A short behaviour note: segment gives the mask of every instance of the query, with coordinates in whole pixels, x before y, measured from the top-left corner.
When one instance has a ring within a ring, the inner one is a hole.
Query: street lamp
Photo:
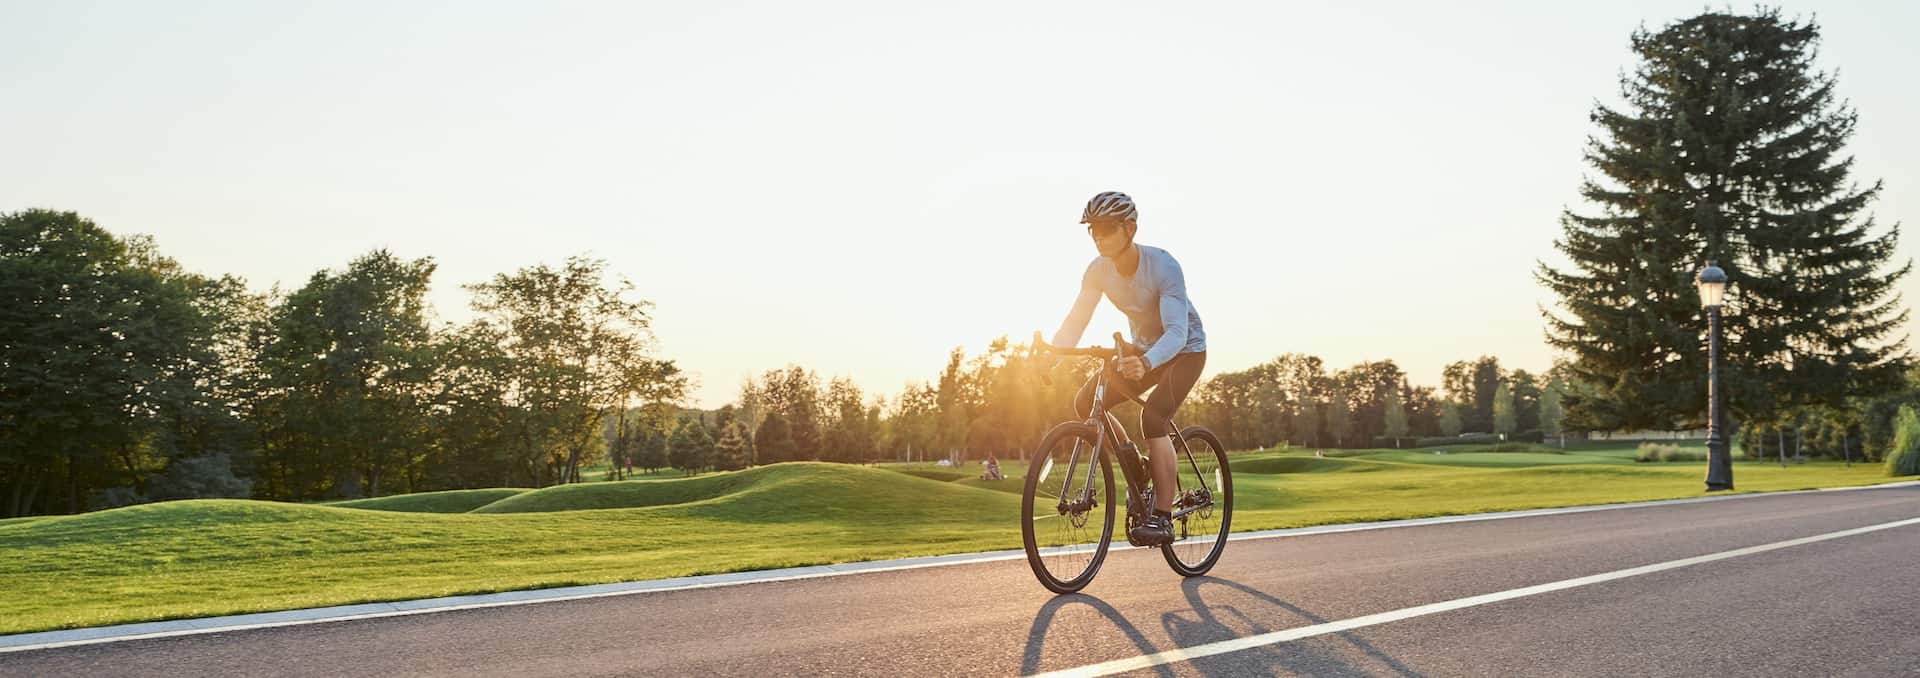
[[[1731,461],[1727,442],[1722,429],[1719,408],[1719,377],[1717,365],[1718,359],[1721,311],[1728,279],[1724,271],[1710,261],[1698,274],[1697,285],[1703,307],[1707,312],[1709,323],[1708,357],[1709,361],[1709,393],[1708,468],[1705,482],[1707,491],[1733,490]]]

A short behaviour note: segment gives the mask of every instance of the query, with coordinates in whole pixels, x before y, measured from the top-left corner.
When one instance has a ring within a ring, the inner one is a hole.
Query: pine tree
[[[699,472],[713,465],[714,441],[698,418],[691,418],[682,422],[670,439],[668,445],[668,454],[672,466],[690,474]]]
[[[794,444],[791,429],[784,416],[777,412],[772,412],[763,420],[755,436],[754,448],[757,455],[754,461],[755,465],[764,465],[793,460]]]
[[[1706,261],[1715,261],[1731,278],[1723,319],[1722,386],[1730,410],[1749,420],[1767,421],[1794,407],[1814,403],[1838,404],[1848,397],[1894,389],[1907,358],[1903,341],[1890,336],[1906,318],[1893,286],[1910,268],[1891,265],[1899,225],[1880,230],[1865,211],[1882,190],[1878,182],[1861,189],[1849,179],[1853,159],[1840,154],[1854,130],[1856,113],[1835,97],[1836,78],[1813,69],[1819,33],[1817,24],[1783,20],[1775,9],[1750,16],[1712,12],[1631,37],[1639,66],[1621,81],[1624,109],[1597,106],[1591,117],[1602,133],[1591,140],[1585,158],[1604,178],[1585,181],[1579,191],[1597,213],[1564,212],[1557,247],[1572,263],[1565,269],[1539,264],[1537,278],[1557,295],[1566,315],[1547,313],[1549,341],[1572,356],[1570,371],[1585,386],[1566,392],[1567,423],[1579,429],[1670,428],[1696,424],[1705,416],[1705,318],[1692,281]]]
[[[751,461],[747,447],[745,426],[737,421],[730,421],[723,430],[722,434],[715,447],[714,465],[718,470],[727,471],[745,469]]]
[[[703,471],[711,468],[716,465],[716,445],[715,440],[707,427],[697,418],[690,421],[690,437],[691,447],[686,455],[686,461],[691,464],[690,468],[696,471]]]

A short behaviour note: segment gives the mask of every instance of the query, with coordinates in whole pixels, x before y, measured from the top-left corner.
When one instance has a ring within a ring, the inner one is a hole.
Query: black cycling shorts
[[[1141,415],[1141,429],[1147,439],[1170,436],[1169,423],[1174,413],[1184,401],[1199,378],[1206,360],[1206,352],[1178,353],[1173,359],[1148,371],[1138,380],[1128,380],[1115,371],[1108,373],[1106,403],[1110,407],[1122,398],[1139,395],[1151,388]],[[1088,379],[1076,396],[1073,407],[1076,418],[1089,417],[1095,387],[1099,374]]]

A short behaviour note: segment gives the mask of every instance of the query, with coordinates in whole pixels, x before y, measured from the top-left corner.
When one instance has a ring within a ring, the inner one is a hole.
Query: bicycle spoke
[[[1218,452],[1208,437],[1195,436],[1184,440],[1185,448],[1177,476],[1176,512],[1182,514],[1175,521],[1175,542],[1164,551],[1177,570],[1183,569],[1203,571],[1210,567],[1223,543],[1229,512],[1231,487],[1223,463],[1224,455]]]
[[[1038,451],[1029,466],[1033,475],[1029,482],[1032,503],[1027,522],[1031,537],[1030,556],[1038,574],[1062,586],[1082,586],[1105,553],[1099,546],[1111,518],[1106,477],[1093,468],[1097,461],[1091,445],[1083,445],[1079,436],[1071,435],[1051,440],[1051,448]]]

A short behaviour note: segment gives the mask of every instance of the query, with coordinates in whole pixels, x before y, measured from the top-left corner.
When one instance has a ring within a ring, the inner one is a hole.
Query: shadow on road
[[[1064,606],[1079,604],[1091,607],[1123,633],[1143,655],[1160,651],[1144,635],[1113,607],[1096,597],[1080,593],[1052,597],[1038,611],[1030,628],[1020,671],[1021,675],[1028,675],[1038,672],[1047,634],[1054,618]],[[1172,670],[1165,666],[1156,667],[1158,675],[1173,676]]]
[[[1421,675],[1352,632],[1332,633],[1370,660],[1357,665],[1344,655],[1298,643],[1283,643],[1194,661],[1194,667],[1207,675],[1243,675],[1250,669],[1258,668],[1264,673],[1285,673],[1305,675],[1391,675],[1414,678]],[[1264,625],[1232,602],[1209,604],[1201,593],[1207,587],[1221,587],[1260,605],[1270,606],[1298,616],[1312,625],[1332,621],[1249,586],[1229,580],[1206,576],[1184,579],[1182,589],[1195,617],[1189,617],[1185,611],[1162,614],[1162,627],[1178,647],[1187,647],[1282,630]],[[1230,620],[1220,619],[1224,613]]]
[[[1122,633],[1141,655],[1278,631],[1257,621],[1276,609],[1298,617],[1307,625],[1329,622],[1325,618],[1246,585],[1214,577],[1186,578],[1181,585],[1190,609],[1163,613],[1159,621],[1170,643],[1160,648],[1116,608],[1096,597],[1084,594],[1059,595],[1048,600],[1037,612],[1030,627],[1020,669],[1022,676],[1040,672],[1044,651],[1056,618],[1072,605],[1085,605]],[[1390,675],[1417,678],[1421,675],[1350,631],[1329,635],[1342,640],[1366,658],[1357,662],[1351,653],[1297,643],[1282,643],[1190,661],[1180,665],[1204,675],[1238,676],[1252,674],[1331,675]],[[1226,591],[1225,599],[1210,603],[1202,594],[1208,587]],[[1071,647],[1089,631],[1081,631],[1074,636],[1056,636],[1051,640]],[[1175,676],[1172,664],[1153,667],[1158,676]],[[1070,665],[1076,666],[1109,659],[1091,656]]]

